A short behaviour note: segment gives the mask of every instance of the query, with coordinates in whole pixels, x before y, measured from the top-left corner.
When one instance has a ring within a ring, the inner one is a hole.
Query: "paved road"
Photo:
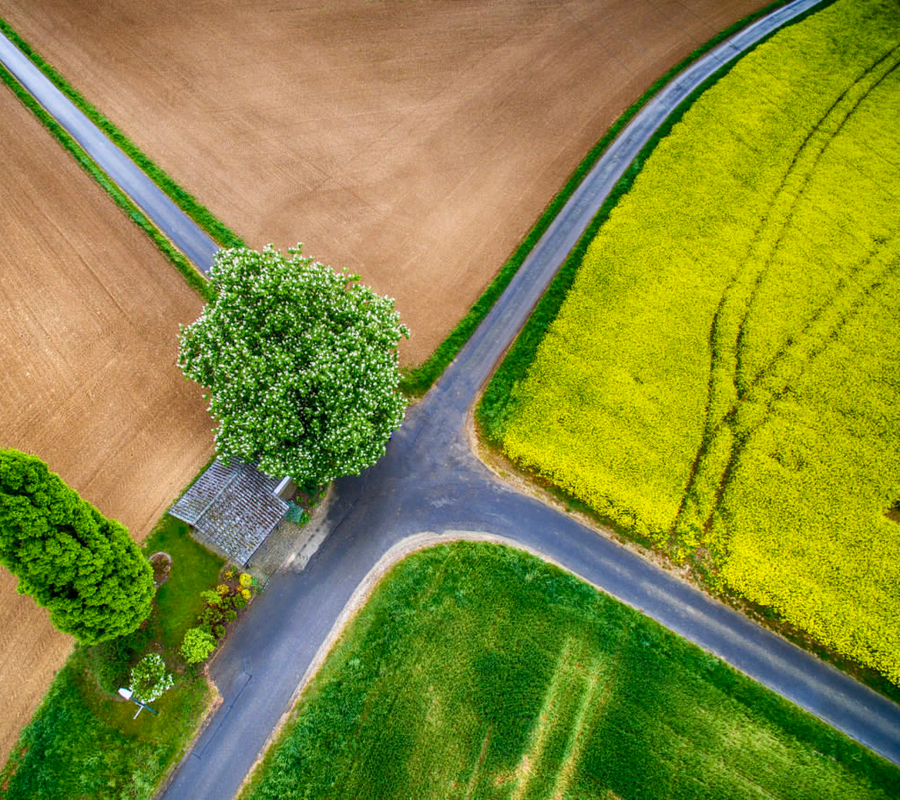
[[[17,79],[72,136],[91,157],[195,265],[205,272],[211,267],[213,258],[220,247],[189,218],[116,146],[4,35],[0,32],[0,61]]]
[[[472,455],[465,433],[465,419],[475,396],[564,259],[630,161],[671,109],[709,74],[770,31],[815,4],[812,0],[800,0],[773,13],[717,48],[671,83],[636,117],[594,168],[520,269],[504,295],[427,397],[410,411],[405,425],[394,437],[383,460],[359,477],[338,480],[325,524],[331,533],[303,572],[279,571],[250,609],[246,619],[213,662],[212,674],[225,700],[166,791],[165,798],[216,799],[232,796],[288,703],[303,674],[360,581],[385,552],[402,539],[421,532],[480,531],[507,537],[542,553],[705,648],[900,765],[900,708],[726,607],[544,504],[519,494],[500,482]],[[0,60],[8,63],[0,46]]]

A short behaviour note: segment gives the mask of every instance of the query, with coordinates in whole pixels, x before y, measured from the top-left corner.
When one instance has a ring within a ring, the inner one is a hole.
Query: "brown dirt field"
[[[0,365],[4,384],[0,396],[0,447],[12,447],[37,454],[71,486],[108,516],[121,520],[140,541],[212,453],[211,426],[199,388],[185,380],[175,365],[177,324],[195,319],[203,304],[146,238],[57,144],[6,87],[0,86],[0,197],[2,201],[3,246],[0,253]],[[45,611],[15,591],[16,579],[0,566],[0,765],[70,651],[72,639],[52,629]]]
[[[401,353],[406,363],[421,362],[465,313],[584,155],[622,111],[658,76],[714,33],[764,4],[764,0],[427,0],[416,2],[337,0],[328,3],[214,0],[159,0],[150,4],[119,0],[0,0],[0,14],[158,163],[252,245],[306,243],[307,255],[360,274],[380,292],[392,295],[413,336]]]

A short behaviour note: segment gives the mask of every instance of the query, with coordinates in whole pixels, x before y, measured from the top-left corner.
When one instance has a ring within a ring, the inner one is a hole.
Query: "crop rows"
[[[900,497],[900,406],[900,237],[900,6],[876,0],[841,0],[759,46],[698,99],[656,150],[592,243],[560,312],[544,337],[526,377],[511,390],[501,444],[514,460],[550,480],[612,522],[702,568],[714,582],[771,608],[833,649],[900,681],[900,526],[884,514]]]

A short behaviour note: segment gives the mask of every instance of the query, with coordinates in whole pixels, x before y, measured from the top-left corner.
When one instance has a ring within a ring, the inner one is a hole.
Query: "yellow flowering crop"
[[[513,388],[503,444],[508,454],[619,524],[679,555],[702,560],[725,585],[770,607],[823,642],[900,682],[900,526],[884,513],[900,499],[900,5],[879,0],[840,0],[756,48],[698,100],[657,148],[593,242],[555,322],[550,326],[525,379]]]

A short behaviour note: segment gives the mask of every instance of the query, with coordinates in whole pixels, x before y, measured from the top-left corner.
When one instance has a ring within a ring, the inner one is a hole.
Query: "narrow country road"
[[[107,174],[198,268],[207,273],[219,246],[173,203],[143,171],[78,109],[4,34],[0,33],[0,62],[41,104]]]
[[[668,85],[636,116],[587,177],[527,259],[495,307],[426,398],[411,410],[383,460],[361,476],[337,481],[325,525],[330,534],[302,572],[279,570],[212,664],[211,673],[224,700],[164,794],[167,799],[218,800],[234,795],[282,713],[311,661],[361,580],[389,548],[409,536],[423,532],[478,531],[506,537],[543,554],[709,651],[900,765],[900,708],[718,602],[561,513],[504,485],[470,452],[465,420],[475,397],[566,256],[624,170],[669,112],[712,72],[788,20],[815,5],[814,0],[798,0],[759,21],[703,57]]]

